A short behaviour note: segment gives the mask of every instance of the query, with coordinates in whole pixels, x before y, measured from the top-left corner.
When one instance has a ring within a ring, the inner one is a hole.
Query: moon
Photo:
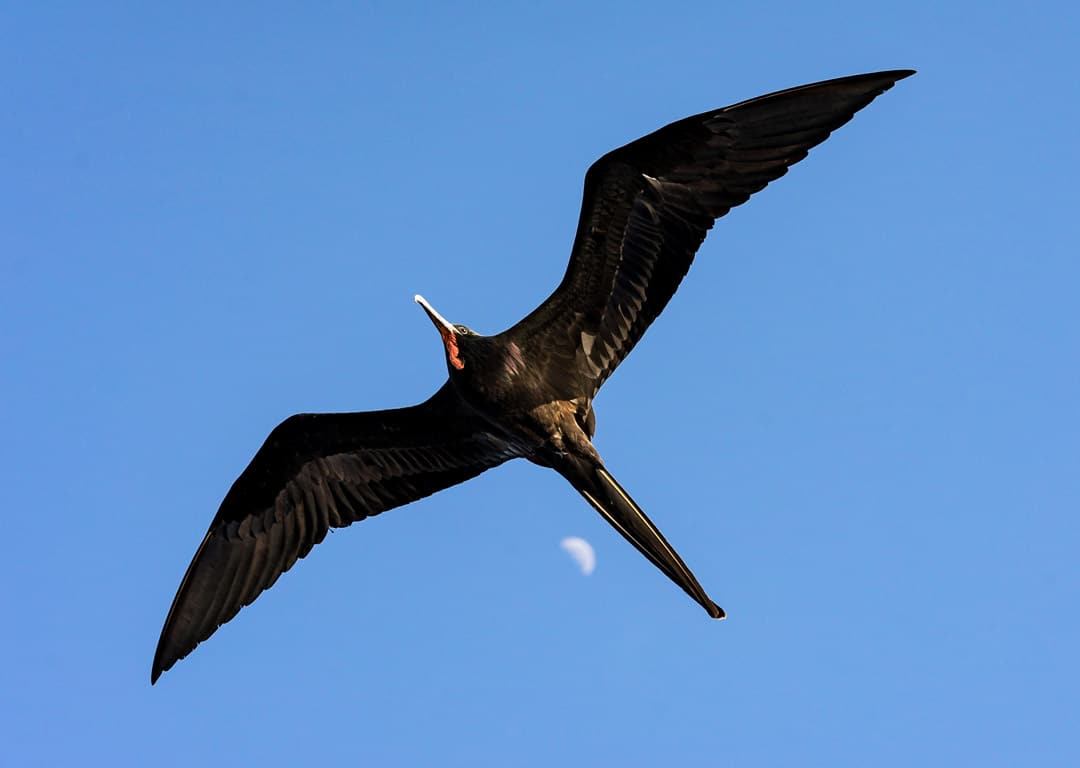
[[[594,571],[596,562],[595,553],[592,546],[584,539],[577,537],[565,537],[560,544],[561,548],[569,554],[575,561],[581,570],[583,575],[589,575]]]

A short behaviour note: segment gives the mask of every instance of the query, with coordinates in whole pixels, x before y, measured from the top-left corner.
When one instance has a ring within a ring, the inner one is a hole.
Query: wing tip
[[[884,79],[896,82],[918,73],[916,69],[902,68],[841,77],[831,81],[823,81],[823,83],[836,82],[865,80],[878,79]]]
[[[885,70],[867,73],[860,75],[853,75],[852,78],[886,77],[895,80],[900,80],[911,76],[917,73],[917,70],[909,68],[896,68],[898,69]]]
[[[882,92],[891,89],[893,85],[902,80],[917,74],[917,70],[911,69],[899,69],[886,71],[876,74],[888,78],[888,83],[882,87]]]
[[[162,674],[172,668],[178,659],[175,656],[167,659],[163,648],[164,642],[164,636],[159,642],[158,647],[155,652],[150,677],[151,687],[159,680]]]

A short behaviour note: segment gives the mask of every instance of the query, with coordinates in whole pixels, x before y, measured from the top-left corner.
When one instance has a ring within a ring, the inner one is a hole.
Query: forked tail
[[[715,619],[725,619],[725,612],[710,599],[687,566],[661,533],[629,495],[603,466],[588,464],[582,460],[558,469],[583,497],[626,539],[706,610]]]

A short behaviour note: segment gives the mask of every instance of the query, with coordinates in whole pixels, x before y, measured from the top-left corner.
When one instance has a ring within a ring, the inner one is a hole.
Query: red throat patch
[[[455,334],[445,329],[440,328],[440,333],[446,347],[448,358],[451,365],[456,369],[461,371],[464,367],[464,362],[460,359],[459,350]]]

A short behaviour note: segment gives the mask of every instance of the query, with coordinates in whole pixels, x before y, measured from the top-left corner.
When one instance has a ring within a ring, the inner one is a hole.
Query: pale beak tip
[[[424,301],[423,297],[421,295],[417,294],[415,295],[414,296],[414,302],[423,305]]]

